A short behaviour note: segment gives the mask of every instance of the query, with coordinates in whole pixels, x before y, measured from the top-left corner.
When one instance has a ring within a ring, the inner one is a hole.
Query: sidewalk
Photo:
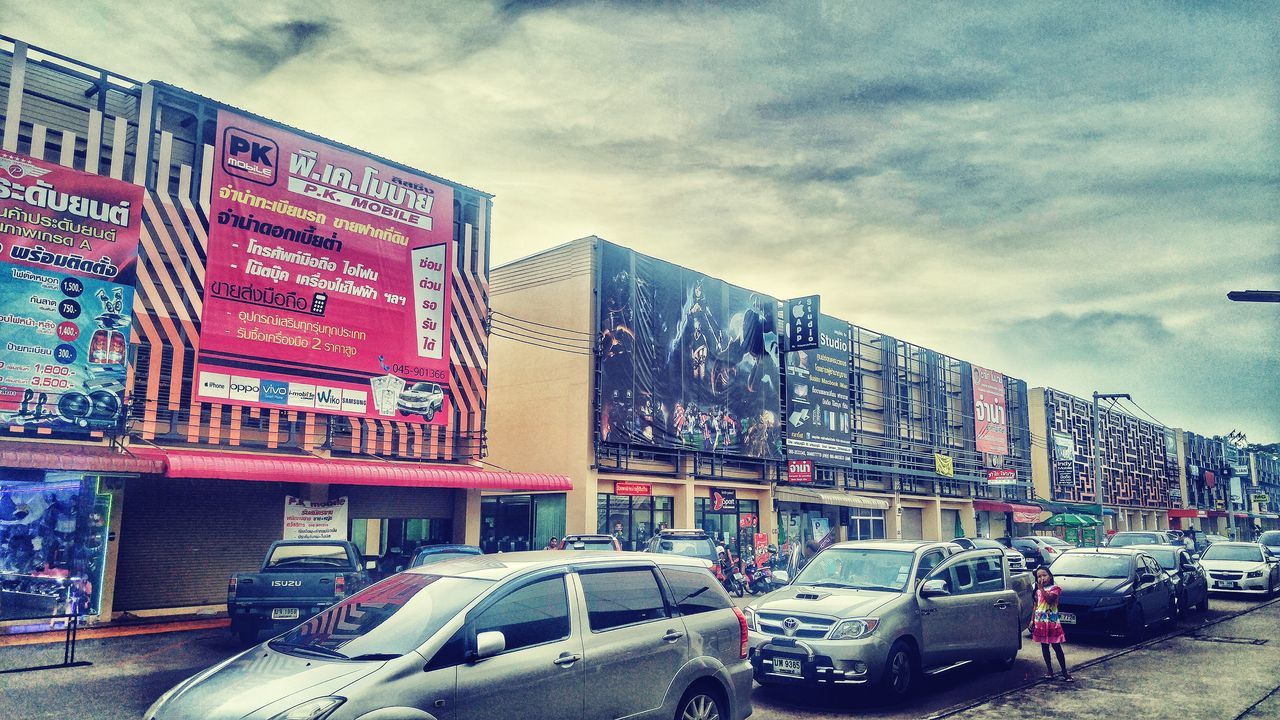
[[[90,627],[81,626],[77,631],[77,641],[86,640],[226,627],[230,625],[227,617],[189,616],[123,619]],[[64,643],[66,636],[66,629],[57,629],[48,631],[25,633],[0,634],[0,648],[7,647],[55,643]]]
[[[1076,683],[1043,682],[994,697],[978,705],[950,710],[933,717],[953,720],[1016,720],[1020,719],[1110,717],[1121,715],[1131,718],[1256,720],[1280,718],[1280,601],[1273,601],[1244,614],[1103,658],[1072,670]]]

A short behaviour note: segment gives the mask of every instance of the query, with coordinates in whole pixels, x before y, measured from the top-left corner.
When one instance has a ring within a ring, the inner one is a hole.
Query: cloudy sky
[[[191,10],[170,2],[55,3],[0,0],[1,32],[140,79],[161,79],[496,194],[492,257],[499,263],[590,233],[782,297],[821,292],[824,312],[976,363],[1077,394],[1126,391],[1163,423],[1213,435],[1240,428],[1254,442],[1280,442],[1280,305],[1229,303],[1228,289],[1280,289],[1280,11],[1268,2],[1021,3],[797,2],[567,2],[203,3]]]

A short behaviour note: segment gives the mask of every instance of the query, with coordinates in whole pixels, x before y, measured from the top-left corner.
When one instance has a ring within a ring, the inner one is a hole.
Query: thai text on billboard
[[[778,337],[778,300],[608,243],[603,243],[599,338],[601,348],[599,389],[599,432],[601,441],[691,450],[781,460]]]
[[[1000,373],[973,365],[972,376],[976,449],[980,452],[993,455],[1007,456],[1009,452],[1004,376]]]
[[[788,459],[804,459],[830,465],[847,465],[852,457],[849,387],[851,349],[848,323],[822,314],[818,322],[817,348],[786,353],[787,395],[786,402],[787,424],[786,446]]]
[[[264,407],[443,424],[448,416],[450,283],[453,194],[449,186],[362,155],[223,110],[219,114],[197,387],[200,400]]]
[[[0,152],[0,369],[0,423],[78,436],[121,429],[126,411],[124,400],[143,196],[143,187],[53,164],[15,153]]]
[[[286,496],[283,529],[283,540],[346,540],[348,528],[348,497],[343,497],[328,501],[308,501],[292,496]]]

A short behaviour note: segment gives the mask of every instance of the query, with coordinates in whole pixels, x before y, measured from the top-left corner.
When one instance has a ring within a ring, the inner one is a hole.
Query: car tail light
[[[229,578],[227,590],[228,596],[233,599],[236,595],[237,589],[237,578],[233,576]]]
[[[345,596],[345,575],[337,575],[334,580],[334,591],[335,597],[341,598]]]
[[[733,610],[739,622],[740,630],[740,659],[746,659],[748,655],[749,644],[748,627],[747,621],[745,616],[741,610],[735,606]]]
[[[1045,545],[1045,549],[1047,553],[1052,554],[1056,553],[1056,550],[1051,546]]]

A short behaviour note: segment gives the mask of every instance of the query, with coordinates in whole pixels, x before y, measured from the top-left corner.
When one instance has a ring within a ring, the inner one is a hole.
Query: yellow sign
[[[950,456],[934,453],[935,463],[935,470],[937,474],[947,477],[954,477],[954,461]]]

